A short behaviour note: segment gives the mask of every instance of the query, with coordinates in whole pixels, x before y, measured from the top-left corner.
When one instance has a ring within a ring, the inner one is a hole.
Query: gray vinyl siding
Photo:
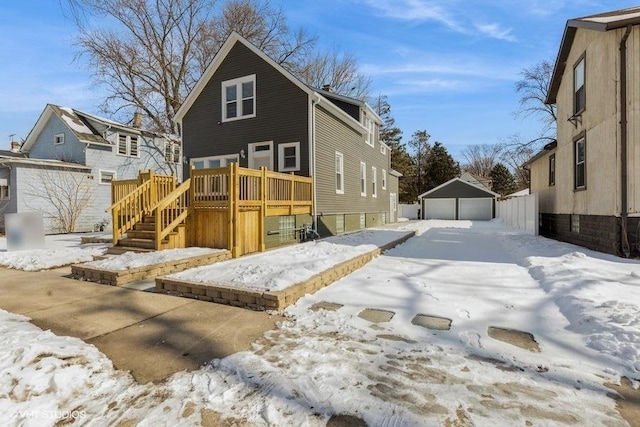
[[[85,152],[86,144],[80,143],[75,135],[63,121],[57,115],[53,114],[43,128],[29,152],[29,158],[60,160],[72,163],[85,164]],[[64,134],[64,144],[54,144],[54,136],[57,134]]]
[[[316,182],[317,188],[317,212],[321,214],[350,213],[363,213],[386,212],[388,217],[390,202],[389,192],[395,192],[390,185],[389,172],[390,156],[389,149],[384,156],[380,151],[380,146],[376,142],[373,148],[364,142],[364,136],[334,116],[322,107],[316,107],[316,138],[317,154],[316,158],[317,176]],[[335,159],[336,150],[344,155],[344,194],[336,194]],[[366,197],[361,196],[360,185],[360,162],[366,162],[366,182],[367,193]],[[372,166],[377,167],[377,198],[372,197]],[[387,170],[387,190],[382,189],[382,169]]]
[[[459,181],[454,181],[422,198],[482,198],[493,197],[495,195]]]
[[[300,162],[301,170],[295,173],[309,176],[308,125],[308,95],[279,72],[241,43],[236,43],[184,117],[182,123],[183,127],[182,131],[184,154],[188,159],[239,153],[242,149],[247,153],[245,158],[240,160],[240,166],[248,167],[248,143],[273,141],[274,170],[278,171],[278,143],[300,142]],[[222,82],[256,74],[256,117],[222,123]],[[187,177],[189,168],[185,168],[185,178]]]

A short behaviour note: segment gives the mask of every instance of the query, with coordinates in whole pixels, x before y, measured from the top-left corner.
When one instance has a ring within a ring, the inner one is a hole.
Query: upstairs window
[[[344,194],[344,157],[342,153],[336,152],[335,155],[335,163],[336,185],[336,194]]]
[[[173,144],[174,155],[173,159],[174,163],[180,163],[181,159],[181,157],[180,144],[176,143]]]
[[[553,154],[549,156],[549,185],[551,186],[555,185],[555,177],[556,169],[555,158],[555,154]]]
[[[10,197],[10,190],[7,179],[0,179],[0,200],[8,200]]]
[[[118,135],[118,142],[117,153],[120,155],[134,157],[139,157],[139,136]]]
[[[574,149],[575,153],[575,176],[574,180],[575,184],[574,188],[578,190],[586,188],[586,143],[585,136],[575,141],[575,145]]]
[[[64,133],[62,133],[54,135],[54,145],[57,145],[64,144]]]
[[[584,110],[586,106],[585,83],[585,60],[584,55],[574,67],[573,75],[574,79],[574,115],[580,114]]]
[[[385,144],[381,143],[380,144],[380,150],[381,154],[386,156],[387,152],[387,148]]]
[[[252,75],[222,82],[222,122],[254,117],[256,104],[255,89],[256,75]]]
[[[180,163],[180,145],[177,143],[169,141],[165,141],[165,154],[164,158],[167,163]]]
[[[385,190],[386,190],[387,186],[387,171],[384,169],[382,169],[382,189]]]
[[[365,142],[369,145],[373,147],[375,139],[374,140],[375,125],[374,121],[368,116],[365,115],[364,124],[367,130],[367,132],[365,136]]]

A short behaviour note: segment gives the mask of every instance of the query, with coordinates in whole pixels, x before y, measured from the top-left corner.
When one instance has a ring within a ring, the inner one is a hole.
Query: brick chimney
[[[334,92],[333,88],[330,84],[326,84],[322,86],[322,90],[326,91],[327,92],[332,93]]]
[[[15,153],[19,152],[19,151],[21,147],[21,143],[16,141],[11,140],[11,151]]]
[[[142,113],[136,111],[133,116],[133,127],[138,129],[142,127]]]

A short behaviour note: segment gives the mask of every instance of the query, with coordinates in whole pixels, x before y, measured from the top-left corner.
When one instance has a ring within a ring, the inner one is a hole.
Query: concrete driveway
[[[35,325],[56,334],[77,337],[97,347],[112,360],[116,368],[130,372],[139,383],[162,381],[177,371],[197,369],[211,360],[245,350],[266,331],[274,328],[281,317],[230,306],[224,306],[211,303],[69,279],[70,267],[38,272],[29,272],[0,268],[0,309],[30,317]]]

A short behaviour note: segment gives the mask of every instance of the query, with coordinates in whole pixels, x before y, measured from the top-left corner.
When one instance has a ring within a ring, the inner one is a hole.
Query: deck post
[[[267,203],[267,198],[269,197],[268,190],[268,185],[267,168],[263,166],[261,169],[262,174],[261,179],[261,206],[259,228],[259,239],[258,239],[260,251],[264,252],[266,248],[265,241],[265,222]]]
[[[231,205],[231,209],[229,210],[230,218],[230,226],[231,228],[229,233],[232,237],[232,243],[231,247],[232,257],[236,258],[241,255],[240,238],[240,228],[238,223],[239,215],[240,179],[239,181],[238,167],[237,163],[231,163],[230,172],[230,188],[233,192],[229,197]]]

